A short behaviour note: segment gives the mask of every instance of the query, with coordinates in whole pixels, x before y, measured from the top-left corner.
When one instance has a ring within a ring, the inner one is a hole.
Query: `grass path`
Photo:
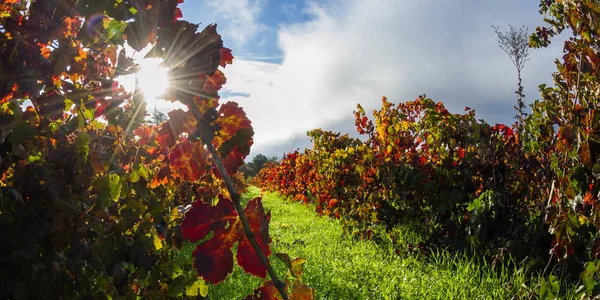
[[[314,208],[296,203],[286,203],[280,196],[270,193],[265,193],[263,200],[265,208],[271,211],[270,233],[274,242],[271,245],[273,253],[282,252],[288,253],[291,257],[301,257],[307,260],[303,280],[316,290],[316,299],[509,299],[521,285],[525,279],[518,275],[509,276],[504,272],[492,272],[490,266],[482,266],[466,258],[442,254],[434,255],[425,261],[414,258],[401,258],[368,241],[353,242],[350,238],[343,234],[340,224],[333,219],[315,216]],[[209,294],[210,299],[239,299],[251,293],[253,289],[260,285],[261,279],[250,276],[236,266],[231,276],[224,282],[216,286],[211,286]],[[275,269],[282,277],[285,273],[285,266],[274,256],[270,256]],[[261,191],[255,187],[250,187],[245,199],[257,197]]]

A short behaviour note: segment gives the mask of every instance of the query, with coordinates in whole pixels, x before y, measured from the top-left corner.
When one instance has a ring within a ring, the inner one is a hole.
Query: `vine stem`
[[[543,279],[551,262],[552,262],[554,255],[554,254],[552,251],[550,254],[550,257],[542,273],[541,278]],[[530,295],[529,299],[531,300],[535,294],[534,294],[536,289],[541,285],[541,281],[538,281],[537,285],[532,289]]]
[[[196,119],[202,137],[202,141],[206,146],[224,181],[233,203],[244,229],[245,234],[258,256],[264,266],[265,266],[270,277],[282,298],[282,299],[287,300],[289,299],[285,291],[285,284],[279,280],[268,259],[258,244],[255,235],[252,231],[249,223],[240,202],[240,197],[235,189],[233,181],[227,172],[221,158],[212,143],[213,133],[206,125],[207,123],[201,113],[191,105],[190,107]]]

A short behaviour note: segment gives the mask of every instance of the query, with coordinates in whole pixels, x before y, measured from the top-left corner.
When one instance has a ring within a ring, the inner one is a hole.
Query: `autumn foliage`
[[[220,102],[218,91],[227,80],[222,70],[235,59],[230,49],[225,48],[214,23],[201,30],[197,25],[180,19],[182,14],[178,6],[184,0],[78,0],[57,0],[29,1],[13,0],[0,3],[0,246],[0,299],[126,297],[161,298],[206,295],[208,282],[219,283],[230,272],[233,264],[232,247],[237,244],[237,261],[248,273],[266,278],[265,266],[247,240],[254,235],[263,254],[270,256],[268,228],[270,216],[264,212],[260,198],[252,199],[244,212],[252,227],[244,231],[232,199],[245,190],[243,178],[237,171],[250,149],[254,132],[249,119],[236,102]],[[185,104],[188,109],[170,112],[169,120],[158,126],[146,125],[143,90],[127,91],[119,81],[122,76],[138,72],[138,62],[128,55],[127,46],[138,51],[152,46],[146,57],[162,58],[172,81],[164,98]],[[215,165],[216,160],[222,161],[236,188],[234,195],[224,188],[224,178]],[[192,257],[183,257],[179,252],[185,239],[198,243]],[[301,284],[294,293],[299,294],[308,287]]]
[[[546,16],[547,27],[538,27],[530,39],[531,47],[544,47],[550,44],[552,38],[568,28],[573,36],[564,43],[564,56],[556,62],[555,87],[540,86],[541,99],[531,105],[532,110],[520,124],[491,126],[474,118],[474,112],[468,108],[464,114],[449,113],[442,105],[422,96],[415,100],[395,105],[383,98],[381,110],[374,110],[372,120],[359,105],[355,115],[355,124],[361,140],[317,129],[307,133],[313,142],[313,149],[288,154],[280,164],[272,164],[257,176],[265,189],[279,192],[296,200],[315,203],[317,213],[341,218],[358,236],[369,236],[379,224],[390,229],[396,225],[416,219],[430,238],[426,246],[444,245],[460,249],[467,247],[486,250],[497,260],[507,252],[520,259],[527,257],[528,263],[540,272],[553,264],[556,271],[582,283],[578,292],[583,297],[596,296],[600,275],[600,222],[598,204],[600,169],[600,134],[598,89],[600,85],[599,59],[600,30],[596,22],[600,16],[600,5],[594,1],[553,1],[541,0],[540,12]]]
[[[511,128],[500,124],[493,126],[475,119],[474,111],[467,108],[465,114],[452,114],[441,104],[423,96],[416,100],[396,105],[383,98],[382,109],[373,112],[374,120],[369,119],[360,105],[355,113],[355,124],[359,133],[366,137],[362,140],[318,129],[307,133],[313,142],[313,148],[302,153],[296,152],[288,154],[278,166],[274,164],[259,173],[258,180],[266,189],[278,191],[297,200],[316,203],[317,213],[343,219],[348,227],[361,236],[369,236],[377,225],[381,225],[391,229],[397,224],[411,220],[418,221],[431,238],[431,243],[438,244],[466,238],[473,244],[502,247],[513,237],[495,229],[501,224],[508,228],[514,227],[514,236],[525,230],[523,226],[531,215],[519,213],[521,209],[533,208],[535,204],[523,200],[538,191],[519,182],[527,182],[529,173],[520,171],[525,163],[536,166],[537,162],[518,155],[517,135]]]

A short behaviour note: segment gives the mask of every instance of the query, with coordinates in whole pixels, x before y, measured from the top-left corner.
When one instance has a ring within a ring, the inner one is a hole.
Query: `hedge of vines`
[[[226,80],[222,69],[233,62],[232,50],[225,48],[214,23],[201,30],[198,25],[181,20],[182,14],[178,6],[184,0],[6,0],[0,4],[0,299],[100,298],[165,298],[206,296],[209,283],[218,284],[232,271],[234,248],[237,262],[249,274],[265,277],[269,267],[260,260],[260,254],[270,255],[268,228],[270,215],[263,210],[260,197],[250,201],[244,211],[239,209],[238,194],[245,190],[243,179],[237,172],[252,144],[253,130],[249,119],[236,102],[220,102],[218,92]],[[162,58],[172,80],[165,99],[182,102],[188,109],[169,112],[169,120],[157,126],[144,123],[146,111],[143,90],[125,91],[118,76],[137,73],[138,65],[125,46],[138,50],[152,46],[147,56]],[[282,283],[273,278],[246,299],[288,298],[277,291],[296,297],[312,298],[313,291],[292,275]],[[192,258],[180,252],[185,239],[198,244]],[[234,177],[233,189],[225,189],[223,179]],[[216,169],[222,161],[225,172]],[[250,227],[242,226],[244,215]]]
[[[423,96],[413,101],[395,105],[382,98],[382,109],[374,112],[374,120],[370,120],[360,106],[355,115],[358,132],[367,136],[364,141],[335,133],[318,129],[308,132],[314,147],[302,153],[290,153],[277,165],[273,164],[261,172],[257,179],[263,187],[280,192],[302,202],[315,202],[317,213],[341,218],[359,235],[370,235],[375,225],[385,225],[391,230],[396,224],[413,220],[420,222],[432,240],[456,243],[467,242],[475,244],[495,244],[498,248],[503,247],[513,239],[520,240],[527,231],[525,225],[534,215],[535,203],[522,200],[535,197],[537,190],[523,184],[532,180],[527,172],[520,172],[521,166],[528,162],[534,169],[538,162],[519,156],[517,136],[512,129],[503,125],[491,126],[475,119],[474,111],[469,109],[465,114],[452,114],[441,104]]]
[[[526,258],[539,268],[552,264],[557,267],[556,271],[582,281],[581,292],[588,296],[597,294],[600,281],[600,187],[597,182],[600,177],[600,32],[600,5],[596,1],[580,0],[559,1],[541,0],[540,13],[544,15],[548,27],[538,27],[530,38],[530,47],[547,47],[554,36],[568,29],[572,36],[564,43],[564,56],[556,62],[557,70],[554,74],[554,87],[539,85],[541,98],[531,105],[531,111],[520,125],[509,126],[498,124],[493,126],[475,118],[474,112],[468,108],[462,113],[449,113],[443,105],[423,96],[405,103],[392,104],[384,97],[381,110],[375,110],[371,119],[360,105],[355,113],[355,125],[362,140],[318,129],[308,132],[314,149],[288,154],[280,164],[272,164],[256,177],[265,189],[277,191],[296,200],[315,203],[318,213],[340,218],[359,235],[371,235],[373,226],[386,226],[389,230],[398,224],[414,221],[421,224],[428,237],[428,245],[450,245],[456,248],[474,247],[489,250],[491,254],[509,253],[521,259]]]

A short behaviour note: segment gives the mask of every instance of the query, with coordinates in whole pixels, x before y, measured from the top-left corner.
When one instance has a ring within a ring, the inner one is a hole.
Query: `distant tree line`
[[[262,154],[258,154],[252,158],[252,161],[247,163],[240,168],[240,171],[243,175],[245,179],[247,179],[255,176],[266,164],[270,162],[277,163],[279,162],[279,157],[275,156],[268,157]]]

